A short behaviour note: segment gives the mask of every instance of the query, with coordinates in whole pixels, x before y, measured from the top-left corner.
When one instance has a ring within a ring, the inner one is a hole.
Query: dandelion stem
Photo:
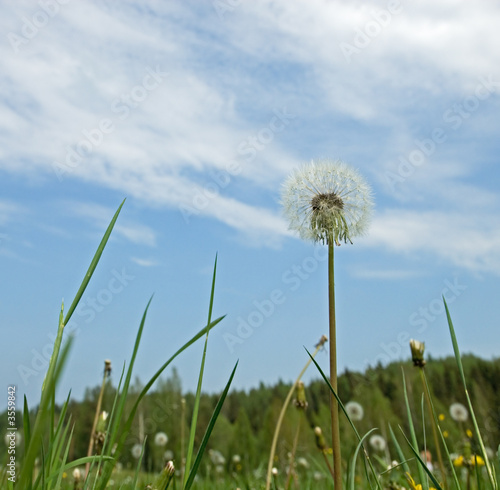
[[[329,305],[329,336],[330,358],[330,383],[336,393],[338,393],[337,378],[336,330],[335,303],[334,259],[334,240],[333,233],[330,232],[328,242],[328,283]],[[335,490],[342,490],[341,456],[339,422],[339,416],[338,403],[334,395],[330,393],[331,415],[332,445],[333,457],[334,485]]]

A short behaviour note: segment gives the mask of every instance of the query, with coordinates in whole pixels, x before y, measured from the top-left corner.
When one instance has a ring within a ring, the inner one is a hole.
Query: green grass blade
[[[25,443],[24,450],[24,457],[26,458],[28,449],[30,445],[31,441],[31,427],[29,410],[28,403],[26,395],[24,395],[23,421],[23,427]],[[32,468],[31,470],[31,476],[28,483],[27,490],[32,490]]]
[[[191,467],[191,462],[194,450],[194,439],[195,439],[199,408],[201,396],[201,392],[207,348],[209,332],[207,330],[202,357],[194,405],[188,444],[188,449],[186,457],[185,470],[185,484],[186,486]],[[216,255],[213,273],[212,283],[207,324],[210,324],[213,306],[215,285],[217,262],[217,255]]]
[[[26,455],[19,476],[18,488],[29,488],[31,480],[35,460],[41,448],[43,451],[43,437],[47,430],[47,426],[52,424],[52,420],[50,420],[50,408],[55,390],[56,385],[61,375],[67,359],[72,343],[72,338],[70,337],[63,347],[60,354],[57,358],[57,365],[55,365],[52,373],[45,381],[45,385],[42,394],[40,403],[31,434],[29,446],[26,451]]]
[[[373,432],[377,430],[376,428],[373,428],[364,435],[361,439],[357,445],[353,454],[352,461],[348,475],[349,486],[350,490],[356,490],[355,482],[356,466],[356,462],[358,455],[359,451],[363,446],[364,440]]]
[[[311,359],[320,373],[323,379],[336,399],[340,408],[341,408],[353,430],[359,442],[363,441],[357,430],[354,424],[348,414],[343,404],[338,395],[331,385],[330,381],[314,358],[309,351],[305,349]],[[378,489],[382,490],[382,488],[376,472],[373,466],[371,459],[365,449],[364,452],[365,458],[369,465],[372,475],[375,479]]]
[[[109,444],[109,452],[119,437],[120,426],[126,406],[129,387],[132,377],[132,373],[141,339],[148,311],[153,298],[151,297],[148,302],[144,311],[136,337],[135,343],[122,390],[119,397],[116,414],[110,422],[108,430]],[[105,488],[110,477],[114,464],[105,463],[101,477],[99,479],[99,484],[97,488]],[[131,427],[124,427],[121,434],[116,451],[116,459],[120,454],[126,437]]]
[[[137,398],[121,431],[121,435],[118,440],[114,459],[118,459],[122,451],[125,441],[132,426],[133,420],[137,411],[139,404],[156,380],[161,374],[175,359],[175,358],[219,323],[225,317],[222,316],[212,322],[201,330],[180,348],[162,365],[145,386]],[[103,468],[99,483],[98,489],[104,489],[110,477],[114,464],[106,461]],[[117,407],[117,426],[116,433],[110,434],[109,438],[108,455],[118,436],[118,428],[122,416]],[[123,392],[126,392],[124,387]]]
[[[74,312],[84,292],[87,287],[100,259],[120,212],[126,200],[124,199],[115,213],[101,241],[79,288],[72,303],[71,304],[66,314],[64,321],[64,325],[67,324]]]
[[[443,490],[439,483],[420,456],[418,452],[418,445],[416,450],[412,444],[406,436],[403,431],[401,427],[399,427],[402,433],[410,448],[414,454],[419,464],[418,467],[425,471],[435,486],[436,490]]]
[[[499,489],[498,488],[494,466],[493,468],[488,458],[479,428],[468,390],[460,353],[456,336],[451,317],[445,298],[443,298],[451,337],[456,361],[464,389],[471,417],[474,427],[476,436],[480,446],[481,454],[484,460],[491,487],[495,490]]]
[[[68,456],[74,429],[74,425],[68,438],[66,444],[65,450],[60,462],[59,466],[58,471],[55,475],[51,476],[48,481],[50,481],[53,477],[57,476],[57,479],[54,490],[60,490],[64,472],[64,466],[67,460]],[[66,435],[66,430],[64,433],[64,440]]]
[[[217,419],[219,415],[233,379],[238,365],[238,361],[234,367],[229,379],[223,392],[220,397],[206,430],[196,457],[184,487],[185,490],[189,490],[193,483],[207,445]]]
[[[431,408],[431,412],[436,426],[439,432],[442,443],[445,450],[452,474],[456,489],[460,490],[460,484],[456,473],[455,466],[452,459],[447,445],[446,440],[443,434],[439,423],[439,419],[435,409],[434,404],[430,395],[430,391],[425,370],[422,370],[424,383],[425,388],[428,394],[428,398]]]
[[[144,453],[147,438],[145,438],[143,442],[141,453],[139,458],[138,459],[137,465],[135,473],[133,482],[131,488],[135,488],[134,489],[138,488],[137,484],[139,473],[140,475],[140,469],[142,465],[142,461]]]
[[[406,381],[403,368],[402,370],[403,388],[405,404],[407,413],[408,422],[412,443],[417,449],[419,446],[413,422],[413,420],[407,392]],[[417,464],[417,469],[419,476],[420,482],[423,488],[428,490],[428,483],[423,470],[421,466]],[[403,434],[405,438],[407,437]]]
[[[389,428],[391,436],[391,438],[398,454],[398,456],[400,463],[403,467],[404,472],[409,473],[410,473],[410,469],[400,445],[395,435],[391,425],[389,423]]]

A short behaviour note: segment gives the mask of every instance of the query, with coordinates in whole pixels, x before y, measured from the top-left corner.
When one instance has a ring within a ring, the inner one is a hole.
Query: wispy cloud
[[[19,175],[41,175],[55,182],[80,181],[117,190],[156,207],[178,210],[183,218],[197,216],[217,220],[235,230],[247,244],[276,247],[289,233],[277,206],[280,182],[292,167],[307,158],[326,155],[352,158],[354,165],[373,177],[378,192],[381,214],[374,227],[370,242],[397,251],[426,250],[445,260],[471,268],[499,268],[493,247],[498,237],[485,221],[462,212],[465,193],[475,206],[491,206],[489,217],[500,210],[494,192],[468,180],[486,160],[478,162],[478,151],[460,141],[458,129],[446,134],[457,143],[439,145],[439,149],[394,191],[386,187],[386,171],[397,169],[399,156],[408,156],[416,142],[442,123],[444,113],[474,94],[480,77],[491,77],[491,96],[474,111],[474,117],[462,116],[466,131],[495,127],[498,111],[500,45],[492,43],[500,17],[500,8],[488,2],[402,2],[398,11],[387,12],[388,4],[351,3],[319,0],[300,2],[243,2],[220,18],[210,2],[154,2],[147,8],[130,0],[114,5],[74,2],[64,5],[43,29],[15,50],[8,38],[0,47],[0,67],[7,75],[0,83],[0,170]],[[22,2],[2,7],[1,30],[21,36],[24,22],[38,7]],[[155,231],[136,223],[117,226],[117,232],[132,242],[155,246]],[[444,227],[454,233],[455,243],[433,239],[448,252],[428,243]],[[408,212],[385,209],[384,200],[404,202]],[[99,219],[102,210],[86,207],[87,217]],[[469,245],[459,236],[462,227],[468,229]],[[292,115],[277,121],[277,110]],[[345,45],[354,46],[351,57],[346,56]],[[491,150],[496,140],[490,135],[486,144]],[[427,197],[435,199],[430,216]],[[458,155],[449,155],[454,144]],[[390,226],[384,235],[381,225]]]

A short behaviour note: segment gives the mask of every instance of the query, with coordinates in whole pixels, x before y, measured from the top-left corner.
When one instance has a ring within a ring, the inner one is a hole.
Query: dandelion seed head
[[[288,219],[290,229],[297,231],[303,239],[326,243],[330,238],[338,245],[343,241],[352,243],[351,239],[366,232],[369,222],[373,202],[370,187],[356,170],[340,161],[329,160],[314,161],[292,173],[284,183],[282,195],[282,202],[285,215]]]
[[[451,418],[456,421],[459,422],[465,422],[468,418],[468,411],[466,407],[462,404],[460,403],[455,403],[451,404],[449,409]]]
[[[357,402],[353,401],[349,401],[345,406],[346,411],[348,415],[352,421],[359,421],[363,419],[364,414],[364,410],[362,406],[362,405]]]
[[[386,446],[386,442],[384,438],[378,434],[374,434],[376,435],[371,436],[369,440],[370,445],[377,451],[381,451],[385,450]]]
[[[156,433],[154,440],[155,445],[161,447],[165,446],[167,444],[168,440],[168,436],[163,432],[160,432]]]
[[[142,445],[140,444],[134,444],[134,445],[131,449],[131,453],[134,459],[139,459],[140,455],[141,457],[142,449]]]

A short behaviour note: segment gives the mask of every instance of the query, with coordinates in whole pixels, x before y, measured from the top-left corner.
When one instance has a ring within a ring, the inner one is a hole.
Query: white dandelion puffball
[[[370,187],[359,173],[353,168],[338,160],[318,160],[306,165],[292,173],[284,183],[282,195],[282,202],[285,216],[289,219],[289,228],[298,232],[303,239],[326,243],[331,239],[338,245],[343,241],[352,243],[351,239],[366,232],[370,219],[373,202]]]
[[[140,444],[136,444],[132,447],[131,452],[131,453],[134,459],[139,459],[141,455],[142,451],[142,445]]]
[[[386,442],[384,438],[381,436],[376,434],[372,436],[371,436],[369,440],[370,445],[377,451],[381,451],[385,450],[386,446]]]
[[[155,445],[161,447],[165,446],[167,444],[168,440],[168,436],[163,432],[160,432],[156,433],[154,440]]]
[[[449,409],[451,418],[458,422],[465,422],[468,418],[468,411],[466,407],[462,404],[460,403],[454,403],[452,404],[451,404]]]
[[[364,411],[362,405],[357,402],[353,401],[349,401],[345,406],[346,411],[349,417],[352,421],[358,421],[362,420],[364,415]]]

